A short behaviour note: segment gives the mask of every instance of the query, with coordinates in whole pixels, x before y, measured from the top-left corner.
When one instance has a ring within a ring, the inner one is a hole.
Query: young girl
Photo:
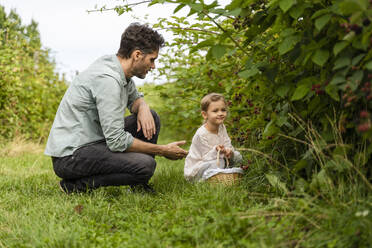
[[[227,115],[227,109],[225,100],[222,94],[210,93],[202,98],[201,103],[201,113],[204,119],[204,123],[197,131],[192,139],[192,143],[185,161],[184,174],[185,178],[190,181],[203,181],[219,173],[243,173],[242,168],[226,168],[225,158],[232,164],[236,163],[242,160],[240,153],[233,148],[225,127],[223,123]],[[219,153],[219,159],[216,158]]]

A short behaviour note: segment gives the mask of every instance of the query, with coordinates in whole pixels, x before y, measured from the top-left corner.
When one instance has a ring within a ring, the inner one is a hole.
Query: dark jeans
[[[94,189],[103,186],[112,186],[129,185],[146,184],[154,173],[156,165],[154,156],[142,153],[128,152],[111,152],[107,146],[105,141],[102,142],[84,146],[76,150],[73,155],[62,157],[52,157],[53,167],[56,175],[60,177],[77,191],[85,191],[88,189]],[[137,133],[137,116],[133,114],[125,118],[125,131],[129,132],[136,138],[146,142],[150,142],[156,145],[160,129],[160,121],[159,117],[155,111],[151,110],[153,115],[156,127],[156,133],[150,141],[144,137],[142,129]]]

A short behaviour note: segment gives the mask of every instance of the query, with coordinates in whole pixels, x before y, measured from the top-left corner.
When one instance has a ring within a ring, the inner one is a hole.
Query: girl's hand
[[[230,159],[231,158],[233,153],[232,154],[232,149],[228,148],[225,148],[224,151],[224,153],[227,159]]]
[[[222,153],[223,154],[225,149],[223,145],[218,145],[217,144],[216,149],[218,152],[220,149],[220,153]]]

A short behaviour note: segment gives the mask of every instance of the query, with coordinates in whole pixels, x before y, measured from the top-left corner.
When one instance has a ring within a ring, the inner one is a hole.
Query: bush
[[[155,27],[172,31],[175,36],[162,60],[165,65],[159,72],[168,77],[170,84],[165,86],[161,94],[166,102],[163,113],[177,113],[177,115],[167,115],[171,120],[169,129],[175,129],[189,139],[200,124],[199,99],[208,92],[219,92],[226,96],[231,111],[227,126],[236,146],[249,151],[245,156],[254,162],[256,156],[266,154],[267,163],[271,165],[274,160],[283,166],[269,168],[277,178],[286,182],[292,188],[306,181],[306,190],[320,192],[326,183],[336,189],[342,180],[348,178],[366,185],[371,189],[371,169],[366,166],[371,163],[372,143],[371,113],[372,107],[371,96],[372,62],[371,41],[372,25],[371,4],[366,0],[313,1],[301,0],[285,0],[257,1],[234,0],[224,8],[215,3],[207,4],[202,1],[183,0],[178,2],[175,12],[187,6],[190,10],[188,17],[163,18]],[[155,4],[169,1],[151,1]],[[196,21],[189,18],[196,15]]]
[[[60,100],[64,93],[66,86],[64,80],[59,79],[59,75],[55,71],[55,65],[50,57],[48,49],[43,49],[40,41],[40,37],[37,27],[37,23],[33,21],[28,25],[22,25],[20,17],[12,10],[7,16],[3,7],[0,5],[0,127],[0,137],[3,139],[11,139],[17,136],[22,136],[32,139],[41,141],[47,138],[48,133]]]

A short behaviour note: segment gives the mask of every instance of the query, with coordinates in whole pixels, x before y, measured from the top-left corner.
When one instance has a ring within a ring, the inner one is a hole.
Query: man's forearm
[[[164,145],[160,145],[154,144],[147,142],[142,141],[138,139],[134,138],[132,145],[125,151],[132,152],[136,152],[149,154],[154,155],[158,155],[162,156],[164,155],[165,147]]]
[[[134,102],[131,108],[131,112],[134,113],[138,113],[139,110],[142,104],[142,106],[147,106],[147,104],[142,97],[138,98],[134,101]]]
[[[125,151],[130,152],[136,152],[149,154],[154,155],[158,155],[163,156],[169,159],[175,160],[176,159],[181,159],[185,157],[188,153],[187,151],[179,147],[181,145],[185,144],[185,141],[178,141],[170,143],[166,145],[159,145],[141,141],[141,140],[134,138],[132,145]]]

